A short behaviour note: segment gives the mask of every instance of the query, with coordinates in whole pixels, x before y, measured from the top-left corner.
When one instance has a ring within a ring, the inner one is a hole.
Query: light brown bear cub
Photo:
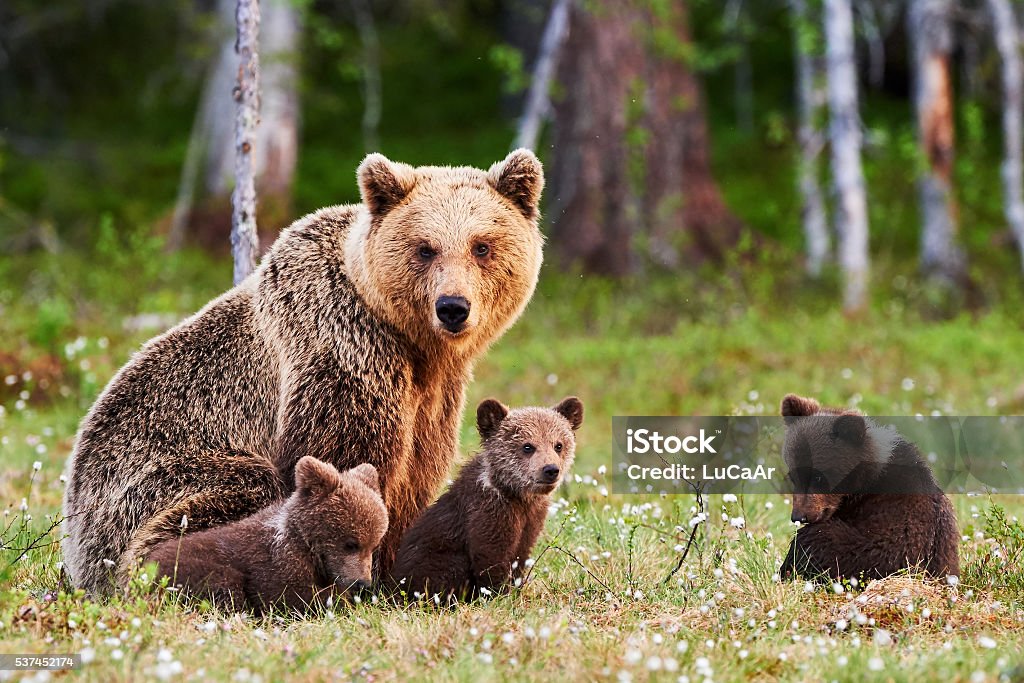
[[[261,614],[275,605],[300,612],[322,600],[370,586],[373,551],[378,547],[388,527],[387,512],[381,497],[376,469],[367,463],[341,473],[331,465],[307,455],[299,460],[295,470],[296,490],[290,497],[242,520],[166,541],[157,546],[147,559],[158,564],[158,574],[171,576],[174,583],[199,596],[208,597],[224,609],[246,609]]]
[[[847,578],[879,578],[907,569],[918,569],[937,577],[959,574],[957,547],[959,536],[954,512],[917,447],[901,438],[894,428],[880,426],[856,411],[824,408],[816,400],[789,394],[782,401],[781,412],[787,421],[783,453],[793,490],[793,521],[804,523],[795,536],[780,571],[783,576]]]
[[[575,459],[575,432],[583,421],[583,405],[576,397],[568,397],[552,409],[533,407],[511,410],[493,398],[483,401],[477,409],[477,425],[482,441],[481,452],[465,465],[448,491],[418,518],[401,541],[392,575],[393,584],[410,596],[474,597],[483,592],[498,592],[519,578],[546,520],[551,495]]]

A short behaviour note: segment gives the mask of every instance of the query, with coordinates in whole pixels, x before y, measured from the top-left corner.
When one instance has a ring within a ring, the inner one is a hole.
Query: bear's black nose
[[[352,591],[356,593],[363,593],[368,591],[373,586],[369,581],[363,580],[356,580],[351,586]]]
[[[806,522],[807,518],[805,514],[797,511],[793,511],[791,515],[791,521],[795,523],[798,522],[802,523]]]
[[[438,298],[435,304],[435,311],[438,319],[449,332],[457,332],[461,330],[469,316],[470,308],[469,302],[463,297],[442,296]]]
[[[556,481],[559,475],[560,470],[558,466],[554,465],[545,465],[541,472],[543,481],[546,483],[552,483]]]

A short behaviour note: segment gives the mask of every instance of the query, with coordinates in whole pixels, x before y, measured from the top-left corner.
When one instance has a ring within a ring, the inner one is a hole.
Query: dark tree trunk
[[[555,151],[549,209],[555,245],[565,260],[579,263],[587,271],[617,276],[633,273],[643,262],[640,256],[673,268],[682,262],[721,257],[739,238],[740,224],[727,208],[711,172],[709,137],[699,84],[684,59],[690,40],[685,5],[671,2],[652,10],[648,2],[574,3],[559,72],[562,97],[555,105]]]
[[[571,262],[578,262],[586,271],[616,276],[626,275],[634,269],[633,245],[636,226],[636,201],[628,178],[629,136],[628,104],[636,95],[636,83],[643,71],[644,52],[636,30],[641,15],[627,3],[607,2],[597,14],[574,3],[571,14],[569,34],[559,66],[559,82],[564,92],[555,105],[554,146],[555,150],[549,210],[554,222],[553,237],[561,256]]]

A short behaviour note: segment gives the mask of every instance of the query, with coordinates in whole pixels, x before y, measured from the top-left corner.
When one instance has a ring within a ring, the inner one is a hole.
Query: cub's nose
[[[354,582],[351,586],[351,590],[356,593],[360,593],[367,592],[372,586],[370,581],[360,579]]]
[[[435,304],[435,312],[438,319],[447,330],[451,332],[458,332],[463,328],[470,312],[470,303],[463,297],[442,296],[438,298]]]
[[[541,471],[542,478],[545,483],[552,483],[556,481],[559,475],[560,471],[559,467],[555,465],[545,465]]]
[[[791,521],[795,523],[798,522],[802,523],[806,523],[807,519],[806,514],[801,512],[793,511],[791,515]]]

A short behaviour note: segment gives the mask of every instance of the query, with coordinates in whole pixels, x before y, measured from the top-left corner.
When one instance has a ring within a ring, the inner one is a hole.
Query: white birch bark
[[[821,100],[817,87],[818,76],[815,57],[804,39],[806,30],[812,25],[809,14],[806,0],[791,0],[797,88],[798,130],[799,159],[798,164],[798,188],[802,199],[801,215],[806,243],[808,272],[816,278],[820,274],[824,263],[828,258],[831,247],[824,203],[818,178],[818,155],[823,146],[816,122]]]
[[[1003,114],[1002,121],[1003,128],[1004,158],[1002,166],[1002,177],[1004,188],[1004,213],[1020,250],[1022,265],[1024,269],[1024,163],[1022,159],[1022,98],[1024,94],[1024,77],[1022,71],[1018,25],[1010,0],[987,0],[991,14],[996,45],[1002,61]]]
[[[863,308],[866,301],[869,268],[868,245],[868,223],[865,186],[861,162],[861,150],[862,138],[858,107],[858,94],[854,47],[853,18],[850,0],[825,0],[824,19],[828,79],[829,127],[831,141],[832,171],[836,194],[836,214],[839,239],[839,262],[844,275],[844,309],[851,312]]]
[[[908,15],[908,32],[912,44],[911,57],[914,80],[914,97],[919,141],[925,160],[926,167],[918,181],[919,197],[922,215],[921,265],[924,272],[950,284],[957,282],[962,271],[963,257],[956,244],[956,227],[952,198],[953,124],[951,78],[949,60],[952,43],[951,24],[952,0],[911,0]]]
[[[370,152],[380,151],[379,128],[382,109],[382,87],[380,65],[380,51],[379,38],[373,14],[371,0],[350,0],[362,48],[362,58],[364,109],[362,120],[362,132],[365,151]]]
[[[540,133],[541,126],[550,111],[549,93],[560,50],[568,31],[570,5],[572,0],[555,0],[540,44],[524,112],[521,118],[513,148],[535,149]]]
[[[258,0],[238,0],[236,13],[237,37],[236,47],[239,58],[238,76],[234,96],[236,104],[235,131],[235,186],[232,196],[232,225],[231,240],[234,265],[234,283],[238,284],[255,269],[258,249],[258,240],[256,224],[256,202],[254,157],[257,129],[259,122],[259,53],[258,48],[260,17]]]

